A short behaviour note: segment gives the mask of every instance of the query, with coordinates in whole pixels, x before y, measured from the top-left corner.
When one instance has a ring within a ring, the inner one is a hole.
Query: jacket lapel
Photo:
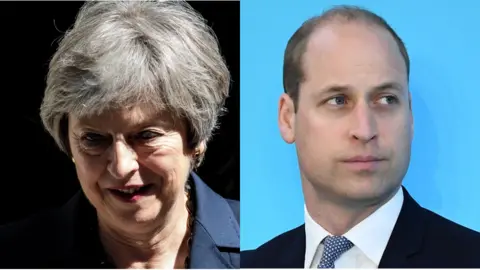
[[[422,242],[422,238],[425,228],[425,218],[424,211],[414,200],[409,194],[404,187],[402,187],[404,195],[404,202],[397,221],[395,225],[385,251],[379,264],[379,268],[402,268],[407,266],[407,259],[420,250]]]
[[[240,229],[233,212],[226,200],[211,190],[196,174],[192,173],[193,180],[196,199],[196,210],[191,253],[191,268],[240,268],[235,262],[239,262],[240,236]]]

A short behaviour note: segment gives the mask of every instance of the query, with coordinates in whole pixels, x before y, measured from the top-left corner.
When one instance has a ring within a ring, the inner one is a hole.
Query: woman
[[[207,187],[193,171],[200,163],[228,93],[230,76],[220,52],[215,36],[202,19],[188,4],[180,1],[156,2],[126,1],[86,2],[80,11],[74,26],[64,37],[50,63],[46,89],[41,108],[41,117],[46,129],[63,151],[72,158],[82,190],[62,208],[0,229],[0,266],[14,268],[239,268],[239,239],[238,202],[224,199]]]

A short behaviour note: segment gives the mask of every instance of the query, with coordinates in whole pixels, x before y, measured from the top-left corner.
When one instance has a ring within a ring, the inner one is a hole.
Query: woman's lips
[[[108,189],[110,193],[114,195],[114,197],[118,199],[123,202],[131,203],[136,202],[146,196],[150,195],[153,191],[153,184],[142,185],[144,186],[135,185],[135,186],[131,185],[119,188],[110,188]]]

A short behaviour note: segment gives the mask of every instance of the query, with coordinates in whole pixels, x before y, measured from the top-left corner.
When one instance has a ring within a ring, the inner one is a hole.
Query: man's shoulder
[[[396,267],[393,262],[401,253],[408,256],[410,264],[413,268],[461,268],[468,267],[480,268],[480,259],[478,251],[480,246],[480,233],[456,223],[432,211],[421,206],[412,198],[408,192],[404,188],[404,202],[388,244],[384,254],[385,262],[384,267]]]
[[[463,226],[437,214],[429,210],[426,210],[426,214],[428,215],[427,224],[426,234],[428,238],[426,239],[433,239],[435,238],[442,242],[451,248],[468,247],[475,246],[478,256],[478,250],[480,247],[480,232],[478,232]]]
[[[292,255],[292,249],[296,249],[301,252],[298,253],[303,256],[305,248],[305,239],[304,224],[281,234],[271,239],[255,249],[247,250],[241,252],[241,268],[283,268],[285,265],[275,265],[279,260],[279,258],[285,258],[286,254]],[[298,243],[301,246],[291,246]],[[303,244],[303,251],[302,248],[302,242]]]
[[[418,228],[422,228],[418,231],[419,250],[410,256],[411,266],[415,268],[422,268],[426,267],[431,268],[480,268],[480,233],[465,227],[422,207],[422,216],[417,216],[420,220],[411,220],[411,228],[415,227],[415,222],[418,222]],[[408,231],[404,231],[403,237],[412,238]]]
[[[283,233],[277,236],[266,242],[257,248],[255,251],[262,252],[274,250],[281,249],[287,246],[291,245],[294,240],[298,240],[298,236],[299,237],[304,237],[304,226],[303,224],[299,226]],[[303,233],[303,236],[302,235],[301,233]]]

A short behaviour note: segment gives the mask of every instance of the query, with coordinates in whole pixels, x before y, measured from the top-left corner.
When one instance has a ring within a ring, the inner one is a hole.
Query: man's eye
[[[382,104],[388,105],[390,104],[394,104],[398,103],[398,98],[394,96],[390,95],[386,96],[384,96],[379,99],[379,103]]]
[[[347,101],[345,96],[337,96],[332,98],[327,101],[327,104],[338,106],[339,105],[344,105],[348,102]]]

